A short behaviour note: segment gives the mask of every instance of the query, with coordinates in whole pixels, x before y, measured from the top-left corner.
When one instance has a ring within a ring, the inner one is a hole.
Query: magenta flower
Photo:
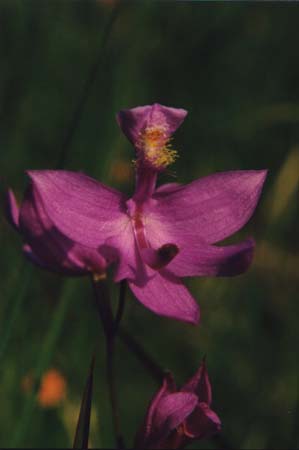
[[[184,185],[172,183],[156,187],[157,176],[177,157],[170,144],[171,136],[185,118],[187,111],[156,104],[119,112],[117,118],[119,125],[136,149],[136,190],[131,200],[121,193],[83,174],[66,171],[28,171],[36,201],[36,208],[43,211],[47,221],[49,244],[66,239],[66,245],[76,250],[78,244],[80,248],[95,250],[105,257],[107,264],[115,263],[115,282],[126,278],[132,291],[140,302],[155,313],[187,322],[197,323],[199,319],[199,307],[179,278],[190,276],[232,276],[244,272],[251,263],[255,241],[249,239],[238,244],[223,246],[213,245],[239,230],[250,218],[257,204],[266,175],[266,170],[235,171],[215,174]],[[30,215],[21,209],[20,222],[25,237],[35,238],[29,233],[32,226]],[[32,240],[27,239],[33,249]]]
[[[39,201],[38,194],[33,185],[30,185],[26,192],[20,208],[18,206],[13,192],[10,189],[7,194],[6,209],[6,215],[10,223],[20,234],[24,239],[23,252],[30,261],[42,268],[67,275],[84,275],[88,273],[93,273],[100,277],[104,275],[107,266],[105,260],[98,251],[74,242],[62,234],[54,227],[49,218],[45,213],[41,202]]]
[[[212,401],[211,385],[208,376],[204,361],[196,373],[181,389],[177,389],[174,382],[173,377],[169,374],[165,376],[162,387],[155,395],[150,404],[144,421],[135,439],[135,448],[150,449],[174,449],[183,448],[194,440],[204,439],[210,437],[214,434],[220,432],[221,426],[220,420],[216,413],[210,408]]]

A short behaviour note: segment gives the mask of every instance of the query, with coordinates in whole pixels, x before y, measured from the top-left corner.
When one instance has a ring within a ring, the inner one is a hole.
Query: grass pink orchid
[[[132,291],[140,302],[155,313],[194,324],[199,321],[199,307],[180,279],[184,276],[227,276],[238,275],[247,269],[252,259],[255,242],[250,238],[238,244],[223,246],[213,245],[241,229],[250,218],[256,207],[266,175],[266,170],[234,171],[214,174],[184,185],[172,183],[156,187],[157,177],[177,156],[171,145],[171,136],[184,120],[187,111],[155,104],[122,111],[116,117],[122,130],[136,149],[136,187],[134,195],[129,199],[121,193],[81,173],[46,170],[28,172],[37,207],[43,214],[50,227],[49,247],[56,233],[68,242],[74,250],[83,248],[98,252],[108,263],[116,263],[115,281],[126,279]],[[27,213],[21,210],[21,227],[30,235],[31,220]]]
[[[203,362],[195,374],[181,389],[177,389],[175,383],[171,374],[167,374],[164,379],[163,384],[159,391],[154,396],[149,406],[144,422],[137,434],[135,442],[135,448],[152,449],[176,449],[183,448],[194,440],[207,438],[219,432],[221,428],[221,423],[219,418],[215,412],[211,409],[212,397],[212,393],[211,386],[206,368],[205,362]]]

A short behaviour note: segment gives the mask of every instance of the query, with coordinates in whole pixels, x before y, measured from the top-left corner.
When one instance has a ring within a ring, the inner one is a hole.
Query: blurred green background
[[[235,242],[251,234],[257,241],[256,256],[249,272],[233,279],[195,279],[187,282],[202,308],[201,326],[193,327],[152,315],[129,294],[123,323],[161,365],[173,371],[179,385],[194,373],[202,356],[206,353],[214,397],[213,406],[223,421],[223,436],[230,447],[246,449],[299,448],[298,361],[299,329],[298,277],[299,255],[298,226],[299,123],[299,5],[295,3],[211,3],[158,1],[142,2],[43,0],[0,0],[0,165],[1,189],[11,186],[20,201],[26,181],[24,170],[62,167],[82,171],[128,193],[133,191],[132,149],[118,128],[114,117],[117,110],[155,102],[188,109],[189,116],[176,134],[174,144],[181,154],[171,174],[163,175],[161,181],[187,182],[216,171],[269,168],[269,174],[259,206],[249,224],[230,241]],[[104,337],[95,311],[88,279],[65,279],[30,266],[22,257],[20,237],[7,225],[2,213],[0,220],[1,257],[0,320],[0,446],[55,447],[69,446],[72,442],[82,393],[93,348],[97,348],[97,356],[90,446],[114,446],[105,376]],[[123,432],[129,447],[157,384],[121,342],[117,343],[117,376]],[[45,407],[30,394],[30,386],[52,367],[62,375],[68,391],[58,407]],[[86,82],[96,61],[98,62],[86,101],[82,105],[74,131],[67,137]],[[194,444],[192,448],[221,448],[221,444],[206,441]]]

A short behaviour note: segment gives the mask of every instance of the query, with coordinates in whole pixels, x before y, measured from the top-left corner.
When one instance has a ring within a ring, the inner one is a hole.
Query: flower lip
[[[177,151],[171,148],[170,139],[165,126],[161,126],[157,126],[147,127],[139,133],[139,138],[136,143],[137,155],[137,166],[147,167],[159,171],[165,169],[169,165],[173,163],[177,157]]]
[[[137,152],[137,166],[150,168],[158,171],[162,170],[174,161],[177,156],[177,152],[170,147],[170,140],[171,136],[181,124],[187,115],[187,111],[180,108],[172,108],[155,103],[155,104],[120,111],[117,115],[117,121],[122,130],[134,146]]]
[[[157,103],[150,105],[141,106],[129,109],[125,109],[118,112],[116,116],[116,119],[123,132],[135,147],[138,138],[139,132],[147,128],[160,126],[164,127],[167,134],[169,136],[175,132],[177,128],[181,125],[188,113],[185,109],[169,107]]]

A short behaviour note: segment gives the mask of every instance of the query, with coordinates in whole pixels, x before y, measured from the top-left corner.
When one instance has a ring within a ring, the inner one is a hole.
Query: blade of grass
[[[67,154],[72,142],[82,116],[84,108],[93,86],[102,63],[104,53],[108,40],[121,7],[122,2],[118,2],[113,9],[103,32],[98,54],[95,61],[91,67],[83,88],[81,95],[75,109],[64,138],[62,144],[59,160],[56,167],[61,169],[65,166],[67,158]]]
[[[55,311],[53,319],[47,335],[44,342],[34,374],[34,379],[37,380],[35,387],[31,395],[28,396],[25,402],[21,416],[15,432],[11,439],[11,447],[21,447],[26,436],[26,432],[30,425],[35,407],[36,403],[35,401],[41,377],[48,365],[49,365],[63,327],[63,325],[75,288],[75,284],[74,280],[67,280],[63,286],[61,295],[57,310]]]
[[[16,323],[22,308],[23,303],[26,298],[27,291],[29,286],[32,282],[33,268],[27,264],[21,269],[21,274],[17,283],[17,291],[12,294],[11,299],[12,300],[14,299],[10,316],[6,322],[6,326],[2,334],[0,342],[0,362],[4,355],[11,337],[14,327],[15,323]]]
[[[92,399],[93,380],[93,376],[95,360],[95,356],[93,356],[89,370],[83,395],[81,405],[75,436],[73,446],[74,449],[88,449],[89,432],[90,424],[91,407]]]
[[[299,374],[299,365],[297,362],[298,371],[297,369],[296,386],[295,405],[294,409],[293,420],[292,429],[290,435],[291,437],[290,448],[297,449],[295,450],[299,449],[299,431],[298,433],[299,425]]]

